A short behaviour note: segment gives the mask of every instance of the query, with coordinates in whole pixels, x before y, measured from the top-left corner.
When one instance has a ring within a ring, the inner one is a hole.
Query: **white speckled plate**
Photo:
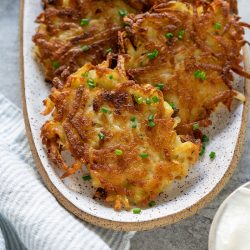
[[[119,230],[144,230],[172,223],[184,218],[194,213],[212,199],[219,192],[231,175],[235,168],[241,151],[245,135],[248,107],[248,85],[244,90],[244,80],[239,78],[235,82],[236,88],[245,93],[247,97],[247,101],[244,105],[238,102],[233,104],[232,114],[222,107],[212,118],[216,127],[212,127],[206,132],[211,139],[211,143],[207,146],[207,152],[216,151],[217,155],[215,160],[211,161],[207,153],[205,157],[192,168],[188,176],[184,180],[176,182],[169,188],[156,201],[158,206],[144,210],[138,215],[126,211],[116,212],[111,208],[98,201],[92,199],[94,191],[89,183],[83,183],[80,172],[73,177],[66,179],[63,183],[58,176],[58,170],[53,167],[48,160],[46,153],[42,146],[40,138],[40,129],[46,118],[39,114],[43,109],[42,102],[49,93],[49,87],[44,81],[44,77],[32,56],[32,35],[34,34],[36,26],[34,20],[41,10],[41,7],[38,0],[31,0],[27,1],[21,0],[21,7],[20,38],[22,87],[24,116],[26,125],[27,133],[33,154],[39,171],[45,183],[49,189],[64,207],[79,217],[94,224]]]

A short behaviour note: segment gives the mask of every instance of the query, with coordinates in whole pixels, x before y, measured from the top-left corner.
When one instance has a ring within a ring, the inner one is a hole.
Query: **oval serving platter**
[[[102,202],[92,199],[94,191],[89,182],[83,182],[81,177],[82,173],[80,172],[69,178],[63,181],[59,178],[60,174],[58,169],[54,168],[48,159],[40,139],[40,129],[42,125],[48,117],[43,117],[40,113],[43,109],[43,104],[42,102],[49,93],[49,87],[46,83],[38,65],[32,56],[32,37],[36,28],[34,21],[36,17],[40,12],[42,8],[38,0],[22,1],[21,0],[20,23],[20,50],[22,99],[23,103],[23,110],[27,134],[32,152],[38,170],[49,190],[66,209],[80,218],[93,224],[116,230],[137,231],[150,229],[165,225],[174,223],[195,213],[213,199],[219,192],[229,179],[236,167],[243,147],[247,123],[250,86],[250,82],[241,78],[236,78],[235,81],[236,88],[240,91],[245,93],[246,101],[244,104],[237,102],[234,103],[231,114],[222,106],[212,117],[215,126],[210,127],[206,132],[211,139],[207,149],[206,155],[189,171],[189,175],[183,180],[176,182],[156,199],[157,204],[155,207],[142,210],[141,214],[134,214],[130,211],[115,212],[111,207],[105,206]],[[250,69],[246,49],[244,49],[244,60],[246,69]],[[211,161],[208,156],[210,151],[216,151],[217,156],[215,160]]]

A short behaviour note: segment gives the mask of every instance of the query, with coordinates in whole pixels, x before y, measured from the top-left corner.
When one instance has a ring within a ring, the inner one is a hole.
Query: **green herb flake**
[[[166,38],[170,39],[174,37],[174,34],[172,33],[166,33],[165,36]]]
[[[154,127],[156,125],[154,121],[149,121],[148,124],[149,127]]]
[[[111,81],[113,79],[113,75],[110,75],[108,76]]]
[[[83,19],[81,19],[80,24],[82,26],[87,26],[89,23],[89,19],[85,18]]]
[[[127,10],[122,9],[121,8],[118,12],[121,17],[124,17],[128,15],[128,14]]]
[[[152,99],[154,103],[155,103],[159,102],[159,98],[157,96],[153,96]]]
[[[150,105],[151,103],[151,102],[150,98],[146,98],[146,104]]]
[[[146,153],[142,153],[138,155],[143,159],[146,159],[149,155]]]
[[[217,30],[220,30],[222,27],[221,23],[218,22],[214,24],[214,28]]]
[[[107,54],[108,53],[111,53],[112,52],[112,48],[110,48],[106,49]]]
[[[193,129],[194,131],[199,129],[199,125],[200,124],[196,123],[194,124],[193,125]]]
[[[147,54],[148,59],[150,60],[155,59],[158,55],[159,51],[158,53],[158,50],[155,49],[153,52]]]
[[[150,206],[148,207],[153,207],[157,204],[156,203],[155,201],[150,201],[148,205]]]
[[[209,137],[207,135],[203,134],[202,137],[201,141],[202,139],[202,142],[209,142]]]
[[[81,48],[83,52],[85,52],[89,50],[90,48],[90,46],[88,45],[83,45]]]
[[[150,114],[148,117],[148,121],[153,121],[154,119],[154,114]]]
[[[82,179],[85,181],[91,180],[91,176],[89,175],[84,175],[86,176],[82,176]]]
[[[86,77],[88,77],[89,72],[84,72],[86,73],[82,73],[81,76],[85,78]]]
[[[204,71],[198,70],[194,72],[194,76],[196,79],[200,79],[204,81],[205,79],[206,81],[206,73]]]
[[[60,66],[59,62],[58,61],[54,61],[53,60],[52,65],[54,69],[55,70],[59,68]]]
[[[135,101],[139,104],[142,104],[143,102],[143,98],[141,97],[135,97]]]
[[[205,150],[206,148],[204,144],[202,144],[201,149],[199,155],[202,156],[205,154]]]
[[[178,33],[178,39],[181,40],[183,39],[185,31],[184,30],[180,30]]]
[[[133,211],[134,214],[140,214],[141,213],[141,209],[139,208],[134,208]]]
[[[134,129],[137,128],[137,124],[135,123],[133,123],[131,127]]]
[[[105,138],[105,133],[104,135],[101,131],[98,135],[98,136],[100,140],[104,140]]]
[[[175,102],[169,102],[170,107],[171,106],[173,110],[176,110],[177,109],[175,104],[173,103]]]
[[[96,84],[92,78],[90,78],[87,80],[87,84],[89,88],[95,88],[96,86]]]
[[[123,151],[119,149],[116,149],[115,152],[116,155],[119,156],[123,155]]]
[[[211,160],[215,159],[216,155],[216,153],[214,152],[210,152],[209,156]]]
[[[99,110],[103,113],[109,113],[110,111],[105,107],[103,107]]]
[[[156,85],[156,88],[159,90],[163,90],[165,85],[161,83],[160,83]]]
[[[130,119],[130,121],[135,122],[136,121],[136,117],[134,116],[133,115]]]

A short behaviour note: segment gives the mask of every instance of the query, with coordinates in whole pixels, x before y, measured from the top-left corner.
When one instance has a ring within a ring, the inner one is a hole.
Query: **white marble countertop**
[[[199,213],[174,225],[168,226],[154,230],[136,233],[131,243],[131,249],[151,249],[158,250],[162,249],[171,250],[203,250],[207,249],[209,229],[214,215],[219,206],[226,197],[234,190],[242,184],[250,180],[250,131],[247,135],[245,147],[238,168],[229,182],[215,200],[206,207],[199,211]],[[19,69],[19,51],[18,28],[19,6],[19,0],[1,0],[0,11],[0,45],[0,79],[2,79],[0,85],[0,92],[14,102],[17,106],[21,107]],[[242,17],[242,20],[250,23],[250,0],[239,0],[239,12]],[[250,31],[246,31],[246,37],[250,42]],[[248,129],[250,126],[249,122]]]

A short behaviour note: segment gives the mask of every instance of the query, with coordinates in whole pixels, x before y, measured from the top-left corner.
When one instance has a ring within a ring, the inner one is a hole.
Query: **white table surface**
[[[174,225],[168,226],[154,230],[143,232],[138,232],[131,241],[131,249],[149,249],[156,250],[160,249],[173,250],[203,250],[207,249],[208,235],[210,226],[214,215],[221,202],[235,189],[242,184],[250,180],[250,133],[248,132],[244,151],[237,169],[230,181],[216,199],[203,209],[197,214]],[[19,0],[1,0],[0,9],[0,83],[0,92],[2,93],[18,106],[21,107],[19,70],[19,51],[18,28],[19,6]],[[243,21],[250,23],[250,0],[239,0],[239,11]],[[250,42],[250,31],[246,31],[246,37]]]

